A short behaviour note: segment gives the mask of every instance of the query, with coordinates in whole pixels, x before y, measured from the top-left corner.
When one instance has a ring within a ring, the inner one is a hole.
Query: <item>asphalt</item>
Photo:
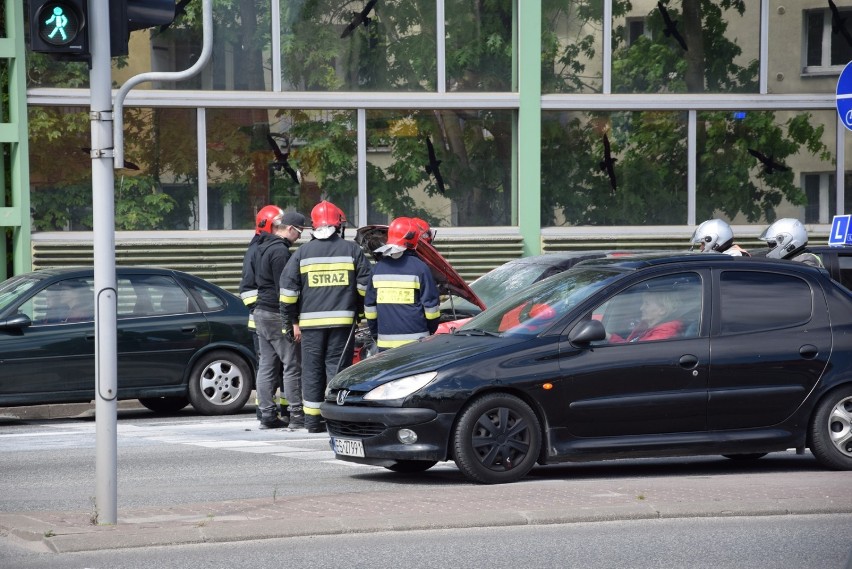
[[[567,523],[664,518],[791,515],[852,513],[852,496],[849,472],[814,471],[804,486],[800,477],[776,473],[745,478],[741,476],[715,477],[712,484],[705,484],[705,476],[558,479],[531,477],[510,485],[486,486],[470,484],[448,485],[423,495],[385,491],[317,495],[270,499],[232,500],[136,509],[120,509],[116,525],[97,525],[89,512],[0,512],[0,535],[32,550],[64,552],[351,533]],[[91,412],[91,406],[51,406],[0,409],[0,417],[39,418],[76,416]],[[125,402],[121,408],[132,408],[135,402]]]

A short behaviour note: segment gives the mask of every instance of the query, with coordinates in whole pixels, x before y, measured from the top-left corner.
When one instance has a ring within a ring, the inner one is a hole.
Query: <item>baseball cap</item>
[[[280,226],[294,226],[300,229],[304,228],[306,225],[306,220],[304,216],[300,213],[292,211],[288,211],[281,217]]]

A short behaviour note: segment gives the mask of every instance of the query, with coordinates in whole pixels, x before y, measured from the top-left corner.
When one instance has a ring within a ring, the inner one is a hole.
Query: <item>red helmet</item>
[[[311,211],[311,217],[313,228],[316,229],[323,226],[328,226],[339,227],[345,223],[346,219],[344,213],[337,206],[330,202],[324,200],[317,204]]]
[[[388,229],[387,245],[394,245],[408,249],[414,249],[418,243],[422,231],[415,223],[412,218],[404,217],[400,217],[393,220]]]
[[[267,205],[258,212],[256,218],[256,234],[260,234],[262,232],[272,233],[274,229],[274,220],[284,214],[283,210],[277,206],[273,205]]]
[[[424,241],[431,244],[435,236],[435,232],[431,228],[429,224],[424,220],[420,218],[412,218],[412,220],[417,227],[420,231],[420,240]]]

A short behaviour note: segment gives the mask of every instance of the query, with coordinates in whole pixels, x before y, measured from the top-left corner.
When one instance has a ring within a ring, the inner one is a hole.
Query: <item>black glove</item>
[[[282,327],[282,331],[285,336],[288,340],[292,342],[295,340],[294,331],[294,325],[292,317],[285,311],[281,310]]]

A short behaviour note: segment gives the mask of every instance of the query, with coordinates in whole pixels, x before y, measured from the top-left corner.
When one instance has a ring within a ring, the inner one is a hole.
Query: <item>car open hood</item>
[[[416,251],[417,255],[429,266],[441,294],[451,294],[461,297],[484,310],[485,305],[470,288],[464,280],[449,263],[431,244],[424,242],[419,242]],[[355,240],[370,258],[376,260],[375,249],[386,244],[388,226],[384,225],[370,225],[359,228],[356,233]]]

